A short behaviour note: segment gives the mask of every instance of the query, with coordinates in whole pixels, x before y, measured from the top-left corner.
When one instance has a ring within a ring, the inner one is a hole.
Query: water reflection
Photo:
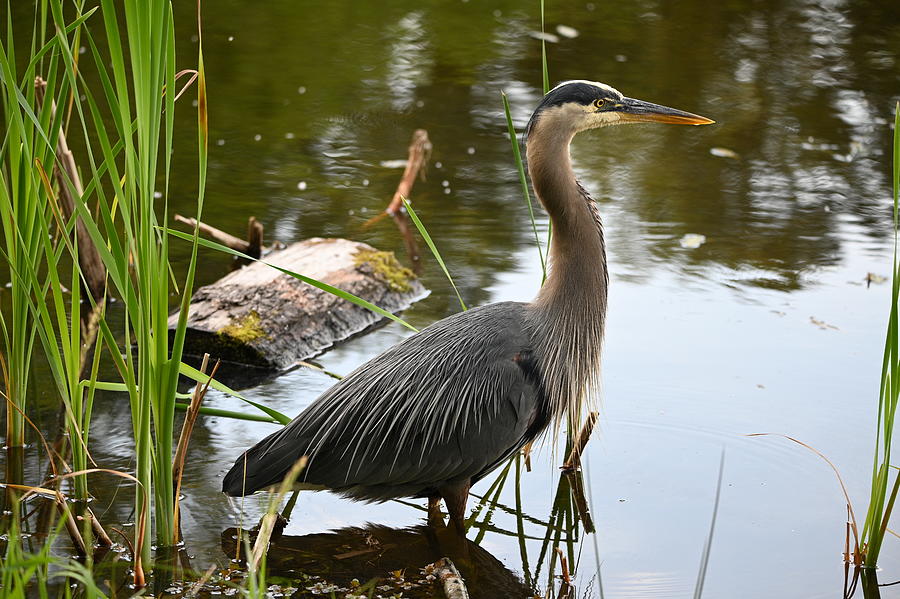
[[[707,131],[601,132],[576,146],[579,172],[602,203],[613,234],[610,245],[615,261],[635,280],[645,280],[661,269],[701,278],[723,266],[740,287],[757,285],[785,290],[803,288],[808,273],[841,260],[844,224],[857,222],[876,240],[888,233],[884,202],[890,195],[884,160],[889,146],[888,113],[896,93],[897,32],[900,21],[891,3],[804,0],[753,2],[746,0],[725,4],[636,2],[623,6],[600,3],[547,3],[547,29],[560,24],[576,28],[581,35],[548,45],[551,80],[588,77],[608,81],[628,93],[715,116],[720,125]],[[223,230],[242,230],[242,220],[255,213],[274,236],[286,242],[312,236],[359,236],[358,227],[388,198],[395,174],[379,165],[386,159],[401,157],[407,136],[417,127],[427,128],[434,138],[437,167],[415,194],[426,222],[439,223],[442,238],[453,242],[444,255],[472,304],[483,303],[494,273],[510,269],[509,252],[531,245],[525,208],[519,199],[504,132],[499,91],[509,93],[515,122],[521,127],[540,94],[540,45],[527,33],[536,29],[536,8],[509,0],[432,6],[403,1],[384,7],[318,0],[299,7],[286,0],[271,2],[264,14],[233,0],[204,18],[211,100],[211,139],[222,141],[210,154],[210,221]],[[174,166],[175,212],[189,207],[194,190],[181,188],[196,168],[188,151]],[[361,239],[378,247],[400,250],[403,245],[387,230],[372,230]],[[705,234],[711,242],[698,251],[684,252],[673,242],[686,233]],[[453,310],[453,303],[435,298],[429,309],[435,318]],[[187,147],[192,116],[186,109],[177,114]],[[185,34],[178,37],[183,55],[194,53],[196,40]],[[740,159],[724,159],[708,154],[711,147],[732,149]],[[178,4],[179,23],[192,23],[191,6]],[[30,7],[24,2],[14,9],[25,15]]]
[[[552,80],[589,76],[610,82],[630,94],[690,108],[720,121],[715,130],[686,134],[681,131],[601,132],[576,146],[579,172],[602,203],[613,237],[609,245],[616,261],[632,280],[645,280],[661,268],[695,278],[724,267],[725,278],[741,288],[760,286],[788,290],[804,287],[808,274],[841,260],[843,224],[860,222],[876,240],[888,231],[880,201],[889,194],[884,165],[889,133],[884,116],[890,104],[896,50],[886,44],[898,19],[878,3],[797,2],[706,6],[699,3],[568,6],[548,4],[547,23],[574,26],[582,35],[548,45]],[[231,61],[227,77],[217,79],[229,101],[213,105],[212,124],[249,151],[241,156],[213,155],[213,168],[228,168],[230,184],[245,185],[255,179],[267,192],[266,217],[277,235],[289,240],[315,235],[347,235],[379,209],[390,192],[394,173],[379,166],[383,160],[401,157],[406,138],[415,127],[427,127],[435,143],[435,167],[414,195],[426,222],[439,223],[442,239],[453,240],[444,255],[472,304],[482,303],[493,272],[509,269],[509,248],[528,247],[527,214],[518,195],[503,126],[499,90],[509,92],[515,120],[520,127],[540,93],[539,45],[524,33],[534,28],[533,15],[516,3],[498,1],[444,9],[401,2],[384,11],[325,2],[309,8],[321,16],[314,29],[285,5],[273,9],[273,38],[289,26],[304,33],[283,36],[284,48],[264,47],[273,56],[304,56],[312,46],[331,55],[321,63],[284,59],[278,82],[248,68],[262,48],[249,32],[223,47],[236,22],[254,22],[237,3],[232,18],[213,17],[206,22],[212,42],[210,73],[224,72],[222,60]],[[711,242],[696,251],[684,251],[675,243],[685,233],[705,234]],[[364,239],[378,247],[403,248],[387,230],[371,230]],[[453,311],[453,303],[434,298],[430,308],[435,317]],[[739,158],[726,160],[708,153],[713,146],[731,149]],[[236,215],[258,192],[233,206]],[[425,273],[429,283],[439,282],[439,275]],[[299,181],[310,182],[306,191],[296,190]],[[259,98],[260,85],[267,87],[267,99]],[[263,131],[261,143],[247,141]],[[213,176],[211,196],[219,185]]]
[[[327,596],[331,588],[340,596],[360,585],[372,584],[375,595],[402,592],[403,597],[431,597],[437,587],[439,596],[443,596],[440,581],[435,579],[429,566],[448,556],[464,578],[470,597],[487,599],[532,597],[535,593],[518,576],[488,551],[469,540],[459,538],[452,529],[437,530],[427,526],[398,528],[370,524],[360,527],[348,527],[326,532],[294,536],[284,535],[271,542],[266,561],[269,574],[295,578],[305,575],[314,575],[313,579],[298,584],[309,589],[318,589]],[[243,556],[243,545],[237,539],[255,539],[255,532],[230,528],[222,532],[222,552],[229,558]]]
[[[612,278],[601,434],[590,451],[598,535],[584,540],[583,584],[588,585],[601,559],[616,596],[689,595],[710,510],[706,498],[721,443],[734,445],[711,568],[710,596],[831,596],[838,585],[843,506],[828,472],[795,451],[735,440],[748,431],[782,430],[812,443],[840,464],[851,490],[864,491],[873,415],[866,402],[876,388],[887,288],[848,286],[881,266],[890,237],[889,114],[898,95],[898,3],[873,0],[559,2],[546,2],[548,31],[560,23],[577,28],[579,37],[547,45],[551,80],[589,77],[609,82],[628,94],[706,114],[720,124],[697,130],[651,127],[597,131],[572,148],[578,172],[601,206],[609,243]],[[204,15],[204,51],[210,96],[211,147],[207,220],[220,229],[241,233],[250,214],[264,222],[268,238],[289,242],[312,236],[345,236],[405,255],[404,241],[387,219],[367,229],[362,225],[386,206],[401,173],[381,162],[403,158],[413,129],[426,128],[435,146],[427,181],[417,183],[412,198],[469,305],[531,298],[540,280],[533,237],[506,139],[499,91],[507,91],[520,129],[541,93],[540,44],[527,34],[540,27],[537,4],[511,0],[439,3],[270,0],[263,11],[254,3],[222,0]],[[218,490],[227,458],[272,431],[271,426],[204,417],[196,427],[185,483],[185,534],[204,567],[212,557],[224,515],[238,516]],[[106,468],[133,469],[128,402],[110,393],[98,398],[92,426],[93,457]],[[252,397],[293,415],[332,383],[325,376],[296,371],[252,390]],[[175,112],[179,148],[173,168],[171,212],[191,213],[195,114],[186,105]],[[324,494],[308,498],[291,534],[359,523],[360,507]],[[326,354],[325,367],[344,374],[408,333],[390,325]],[[418,327],[459,309],[439,268],[426,262],[422,276],[432,295],[405,316]],[[522,482],[523,508],[546,514],[556,488],[555,463],[547,455]],[[99,475],[91,483],[107,522],[131,519],[131,488]],[[525,577],[515,537],[491,534],[481,544]],[[191,57],[195,3],[175,2],[180,56]],[[387,504],[366,507],[366,518],[400,527],[415,519],[410,507]],[[204,251],[197,282],[208,283],[227,273],[231,258]],[[13,22],[31,31],[31,3],[12,2]],[[490,526],[515,531],[515,511],[496,508]],[[685,250],[678,241],[689,232],[707,236],[704,246]],[[173,269],[183,273],[187,248],[176,244]],[[241,404],[211,393],[209,404],[244,410]],[[823,331],[810,324],[810,315],[839,327]],[[527,534],[542,539],[544,525],[529,521]],[[713,155],[710,148],[727,148],[735,157]],[[532,563],[542,541],[529,541]],[[25,474],[44,471],[36,458]],[[508,487],[501,500],[516,505]],[[260,510],[248,497],[248,513]]]

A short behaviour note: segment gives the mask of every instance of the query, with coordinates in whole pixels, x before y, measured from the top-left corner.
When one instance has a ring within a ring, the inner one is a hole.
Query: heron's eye
[[[595,107],[599,109],[604,107],[604,106],[607,102],[608,101],[604,98],[597,98],[593,103]]]

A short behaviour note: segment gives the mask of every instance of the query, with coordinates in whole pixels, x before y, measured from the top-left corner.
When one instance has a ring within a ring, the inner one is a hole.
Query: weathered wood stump
[[[192,297],[184,353],[195,357],[206,353],[225,362],[219,372],[230,380],[259,377],[261,371],[272,373],[284,370],[382,321],[382,316],[296,279],[262,263],[253,263],[229,274],[213,284],[199,288]],[[342,239],[313,238],[291,245],[264,258],[267,262],[321,281],[351,293],[391,312],[399,312],[426,295],[426,290],[412,272],[398,263],[392,252],[379,251],[366,244]],[[228,362],[251,367],[238,373],[227,367]],[[178,316],[177,312],[169,318],[170,331],[175,326]]]

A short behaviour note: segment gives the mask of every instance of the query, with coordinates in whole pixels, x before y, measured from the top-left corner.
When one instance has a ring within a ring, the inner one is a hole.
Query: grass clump
[[[35,23],[26,69],[17,74],[11,17],[7,17],[8,36],[0,44],[0,83],[5,130],[0,148],[0,214],[6,242],[4,256],[12,273],[15,303],[10,320],[1,322],[8,364],[3,366],[5,385],[12,395],[7,444],[21,445],[26,412],[24,398],[35,339],[40,341],[66,413],[74,470],[81,472],[90,465],[87,450],[92,398],[100,353],[95,351],[88,385],[82,379],[86,364],[82,349],[80,306],[100,308],[95,325],[129,397],[134,438],[136,485],[135,582],[143,583],[142,566],[150,564],[152,530],[160,547],[175,543],[173,469],[174,417],[188,303],[196,268],[196,231],[187,274],[178,281],[170,269],[168,236],[160,233],[159,223],[168,219],[167,205],[173,147],[176,86],[174,17],[170,0],[150,0],[140,3],[102,0],[98,7],[84,12],[83,1],[47,0],[36,4]],[[86,273],[79,271],[79,252],[90,244],[98,252],[108,279],[108,292],[123,302],[124,322],[108,322],[102,308],[105,297],[78,293]],[[198,177],[197,218],[202,210],[206,165],[206,92],[201,49],[193,73],[197,82]],[[84,145],[80,163],[85,186],[77,185],[71,169],[65,178],[53,174],[66,171],[60,155],[64,133]],[[170,346],[168,331],[169,296],[172,287],[182,300],[182,315]],[[59,207],[63,190],[72,197],[71,215]],[[87,497],[87,479],[75,478],[77,496]],[[39,99],[34,82],[39,75],[46,83]],[[98,85],[87,84],[85,71],[97,76]],[[61,290],[63,281],[73,294],[67,299]],[[84,234],[72,234],[80,226]]]

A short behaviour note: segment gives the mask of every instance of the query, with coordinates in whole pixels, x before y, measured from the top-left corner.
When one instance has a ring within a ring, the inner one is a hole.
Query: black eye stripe
[[[571,104],[578,104],[589,110],[593,106],[599,111],[601,107],[605,110],[623,101],[621,93],[611,89],[604,89],[587,82],[577,81],[571,81],[556,87],[546,94],[535,110],[526,128],[526,136],[530,132],[534,125],[546,109]],[[603,105],[596,105],[599,100],[603,101]]]
[[[600,89],[596,86],[588,83],[578,82],[573,82],[552,90],[544,97],[538,109],[561,105],[568,103],[577,103],[585,106],[589,106],[593,105],[595,101],[601,98],[606,101],[618,101],[615,92]]]

